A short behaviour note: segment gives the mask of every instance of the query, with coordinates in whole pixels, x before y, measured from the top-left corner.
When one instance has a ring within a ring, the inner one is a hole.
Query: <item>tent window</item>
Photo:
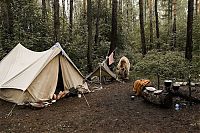
[[[58,79],[55,93],[57,94],[61,91],[64,91],[64,86],[62,74],[62,68],[61,70],[60,59],[59,61],[59,66]]]

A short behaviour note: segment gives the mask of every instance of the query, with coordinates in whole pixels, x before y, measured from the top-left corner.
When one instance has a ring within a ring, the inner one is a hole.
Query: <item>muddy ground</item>
[[[177,112],[173,107],[168,109],[164,108],[145,102],[141,97],[137,97],[133,100],[129,97],[133,94],[132,91],[132,82],[124,83],[118,83],[116,82],[111,84],[103,85],[103,89],[85,95],[87,99],[90,106],[89,108],[85,100],[83,96],[81,98],[75,97],[71,97],[62,99],[50,106],[42,109],[32,109],[28,107],[20,106],[16,106],[13,111],[12,115],[10,117],[6,117],[12,108],[14,104],[10,103],[0,100],[0,133],[26,133],[30,132],[39,133],[52,133],[83,132],[106,133],[111,132],[115,133],[119,132],[124,133],[171,133],[179,133],[192,132],[190,133],[200,132],[200,105],[185,106]]]

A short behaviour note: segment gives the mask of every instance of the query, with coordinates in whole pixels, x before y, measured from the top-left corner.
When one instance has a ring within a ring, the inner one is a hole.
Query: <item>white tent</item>
[[[52,99],[53,95],[56,90],[58,79],[59,68],[61,68],[63,84],[64,87],[63,90],[68,90],[73,87],[75,88],[79,85],[82,85],[88,91],[88,87],[83,77],[83,76],[65,52],[61,47],[59,43],[58,43],[48,50],[41,52],[35,52],[30,50],[19,44],[0,62],[0,98],[7,101],[13,102],[18,104],[22,104],[28,102],[33,102],[44,101]]]

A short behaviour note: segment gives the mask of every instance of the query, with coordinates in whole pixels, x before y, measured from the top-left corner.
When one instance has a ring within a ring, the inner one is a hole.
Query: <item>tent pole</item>
[[[101,84],[101,63],[100,65],[100,86]]]

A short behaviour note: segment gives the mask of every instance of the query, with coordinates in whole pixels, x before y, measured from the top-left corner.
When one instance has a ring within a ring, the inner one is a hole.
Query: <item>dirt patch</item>
[[[130,97],[132,94],[132,82],[124,83],[116,83],[118,82],[106,85],[103,85],[103,89],[85,95],[89,103],[90,109],[88,106],[83,96],[81,98],[75,97],[71,97],[62,99],[58,101],[49,107],[38,110],[31,109],[27,107],[21,106],[17,106],[14,108],[12,116],[5,118],[12,108],[14,104],[0,100],[0,133],[21,132],[48,132],[52,133],[65,132],[106,132],[124,132],[128,133],[135,132],[149,132],[153,133],[158,132],[166,133],[173,132],[193,132],[199,132],[200,128],[200,105],[187,106],[178,111],[173,108],[167,109],[145,102],[141,97],[136,97],[133,101]]]

